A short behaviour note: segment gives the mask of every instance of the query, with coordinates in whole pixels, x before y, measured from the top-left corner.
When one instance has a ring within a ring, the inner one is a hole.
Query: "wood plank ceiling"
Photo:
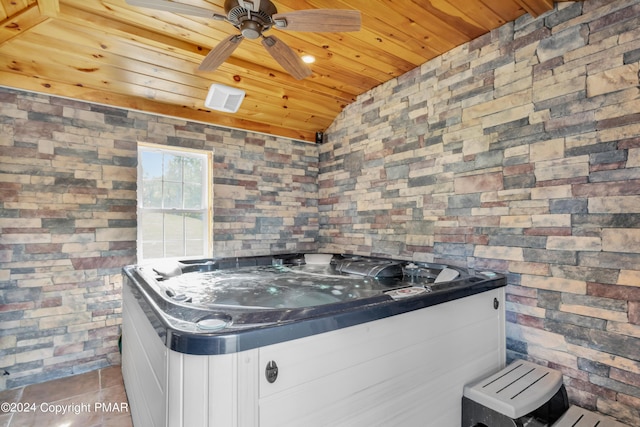
[[[314,141],[316,131],[324,131],[341,111],[359,95],[507,22],[527,13],[536,16],[552,8],[553,0],[272,0],[280,13],[306,9],[358,9],[362,15],[362,30],[349,33],[316,33],[269,30],[300,54],[310,54],[316,57],[311,77],[298,81],[286,73],[257,40],[245,40],[229,59],[213,72],[201,72],[196,69],[206,54],[222,40],[238,32],[230,23],[130,6],[121,0],[0,0],[0,85],[66,97],[309,141]],[[238,112],[234,114],[207,110],[203,103],[212,82],[246,90],[246,96]],[[180,0],[224,15],[224,0]]]

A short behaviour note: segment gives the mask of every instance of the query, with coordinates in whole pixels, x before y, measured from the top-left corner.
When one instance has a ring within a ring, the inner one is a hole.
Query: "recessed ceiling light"
[[[303,62],[307,63],[308,64],[315,62],[315,57],[311,55],[303,55],[302,58]]]

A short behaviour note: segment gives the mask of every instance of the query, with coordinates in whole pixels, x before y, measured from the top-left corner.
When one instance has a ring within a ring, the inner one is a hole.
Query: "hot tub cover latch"
[[[266,378],[269,383],[273,383],[276,381],[278,374],[278,367],[275,361],[269,361],[266,366],[265,370],[265,374]]]

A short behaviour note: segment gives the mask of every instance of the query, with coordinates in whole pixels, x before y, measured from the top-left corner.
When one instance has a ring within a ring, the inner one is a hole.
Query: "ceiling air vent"
[[[245,95],[244,91],[239,89],[217,84],[211,84],[208,94],[205,101],[205,106],[211,109],[221,111],[233,113],[237,112]]]

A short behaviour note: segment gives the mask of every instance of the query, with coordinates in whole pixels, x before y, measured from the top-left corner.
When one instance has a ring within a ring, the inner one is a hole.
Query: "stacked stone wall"
[[[391,256],[420,261],[443,261],[479,270],[493,270],[508,274],[508,357],[527,358],[563,371],[572,401],[634,425],[640,425],[640,14],[639,0],[559,2],[555,10],[535,19],[527,15],[368,92],[343,111],[326,132],[327,143],[320,147],[319,203],[320,217],[320,251]]]

